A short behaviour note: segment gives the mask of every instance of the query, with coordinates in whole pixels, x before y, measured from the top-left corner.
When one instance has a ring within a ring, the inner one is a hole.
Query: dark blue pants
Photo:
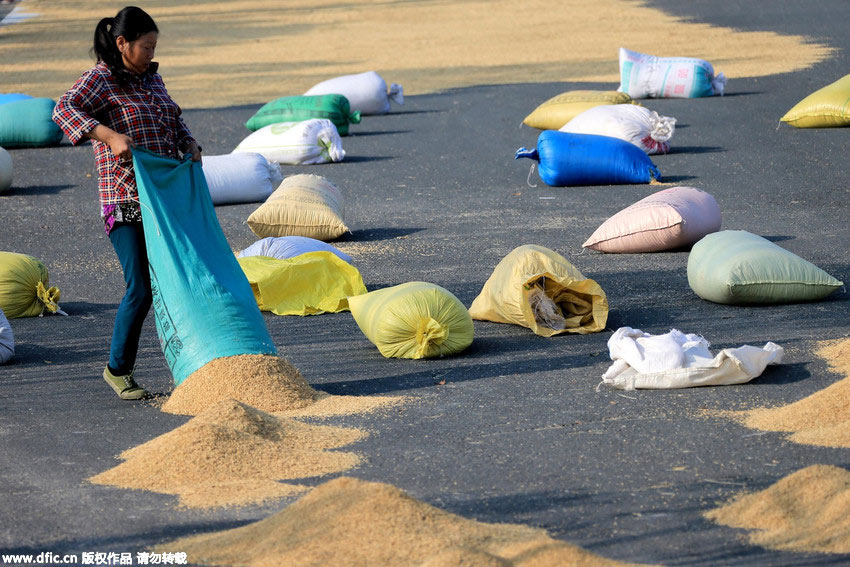
[[[142,326],[152,303],[152,297],[149,268],[142,223],[116,223],[108,236],[115,250],[122,267],[126,284],[126,292],[119,306],[115,321],[110,349],[109,368],[114,375],[128,375],[134,368]]]

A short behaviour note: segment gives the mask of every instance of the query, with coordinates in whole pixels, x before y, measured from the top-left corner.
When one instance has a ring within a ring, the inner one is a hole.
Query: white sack
[[[0,310],[0,364],[3,364],[9,361],[14,355],[14,346],[15,346],[13,333],[10,325],[1,308]]]
[[[283,180],[283,176],[277,164],[271,163],[262,155],[253,152],[227,154],[218,156],[207,156],[203,158],[203,169],[212,201],[216,205],[221,204],[255,202],[264,202]]]
[[[311,119],[298,122],[286,122],[271,124],[259,129],[248,136],[234,149],[232,153],[257,152],[270,161],[288,165],[308,165],[343,161],[345,154],[339,134],[334,124],[329,119]]]
[[[634,144],[650,155],[668,153],[670,148],[668,141],[675,131],[676,118],[661,116],[656,112],[641,106],[625,104],[617,105],[600,105],[582,112],[562,127],[560,131],[579,134],[589,134],[615,137]]]
[[[351,111],[359,111],[363,115],[387,114],[390,110],[390,101],[403,105],[403,87],[393,82],[388,89],[385,81],[379,74],[373,71],[363,73],[341,76],[326,80],[315,85],[303,94],[308,95],[341,94],[348,99]]]
[[[317,239],[300,236],[286,236],[282,237],[267,237],[257,241],[238,253],[236,257],[263,256],[281,259],[286,259],[298,256],[305,253],[321,251],[331,252],[347,263],[352,263],[352,258],[331,245]]]
[[[724,94],[727,80],[722,72],[715,76],[713,66],[707,61],[701,59],[688,57],[660,57],[632,51],[621,47],[619,51],[620,83],[618,91],[626,93],[633,98],[694,98]]]
[[[747,345],[741,347],[721,350],[716,356],[712,356],[705,339],[697,335],[682,333],[674,329],[663,335],[654,336],[636,329],[622,327],[616,331],[608,341],[609,353],[613,363],[603,376],[602,384],[625,390],[644,389],[667,389],[700,386],[740,384],[745,383],[762,374],[768,364],[780,364],[784,353],[783,348],[771,342],[760,348]]]

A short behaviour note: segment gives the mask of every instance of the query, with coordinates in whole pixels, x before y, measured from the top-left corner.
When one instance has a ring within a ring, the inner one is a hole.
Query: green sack
[[[10,252],[0,252],[0,308],[8,318],[12,318],[42,315],[45,310],[55,313],[65,314],[59,309],[60,291],[57,287],[49,287],[48,270],[42,262],[32,256]]]
[[[345,96],[337,94],[281,97],[264,105],[246,122],[246,126],[249,130],[254,131],[271,124],[283,122],[298,122],[313,119],[328,119],[337,127],[338,133],[342,136],[348,135],[348,123],[356,124],[360,122],[360,111],[350,111],[350,105],[348,100]]]
[[[464,305],[449,291],[434,284],[423,282],[410,282],[348,298],[349,308],[360,329],[385,357],[417,359],[443,356],[457,353],[465,349],[472,343],[474,331],[472,319]]]
[[[690,287],[701,298],[721,304],[776,304],[820,300],[844,285],[840,282],[813,264],[761,237],[748,232],[727,230],[709,234],[694,245],[688,258],[687,273]]]
[[[52,117],[55,102],[48,98],[32,98],[0,105],[0,146],[7,148],[32,147],[41,147],[55,145],[61,141],[63,133],[57,124],[53,122]]]

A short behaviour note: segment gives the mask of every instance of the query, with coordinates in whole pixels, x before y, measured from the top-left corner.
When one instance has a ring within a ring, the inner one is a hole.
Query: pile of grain
[[[174,390],[162,409],[169,413],[196,415],[220,401],[226,399],[234,399],[266,412],[274,412],[302,408],[310,405],[326,394],[314,390],[291,363],[279,356],[254,354],[216,358],[190,375]]]
[[[187,553],[190,562],[211,565],[291,565],[314,566],[343,565],[350,567],[456,567],[466,565],[478,567],[545,567],[622,565],[550,537],[544,530],[513,524],[487,524],[466,519],[440,510],[408,496],[393,486],[342,477],[323,484],[277,514],[256,523],[226,531],[184,538],[162,546],[163,550],[181,550]]]
[[[798,443],[832,447],[850,447],[850,339],[826,342],[816,351],[817,355],[825,359],[833,371],[845,374],[847,377],[816,393],[792,404],[775,408],[761,408],[740,413],[738,417],[749,427],[766,431],[792,432],[790,439]]]
[[[294,366],[282,357],[269,355],[240,355],[214,359],[186,378],[172,393],[170,397],[161,407],[164,412],[186,415],[197,415],[223,400],[232,399],[266,412],[284,414],[288,416],[308,416],[321,417],[366,412],[404,402],[406,398],[398,396],[334,396],[313,389]]]
[[[814,465],[801,470],[779,481],[761,492],[740,496],[725,506],[706,513],[706,517],[726,526],[755,530],[750,536],[750,541],[754,544],[774,549],[830,553],[850,553],[850,471],[838,467],[823,465]]]
[[[90,479],[94,483],[180,495],[180,504],[190,507],[202,507],[249,504],[302,492],[304,487],[275,481],[318,476],[350,469],[360,463],[360,457],[354,453],[329,450],[344,446],[364,437],[364,433],[356,429],[311,425],[272,415],[228,398],[213,405],[180,427],[141,445],[123,452],[120,456],[125,462]]]
[[[622,0],[530,0],[520,3],[508,0],[386,2],[378,0],[290,0],[278,10],[267,0],[169,0],[144,4],[160,28],[162,41],[156,53],[171,96],[185,108],[225,107],[265,102],[281,96],[281,84],[291,93],[304,92],[319,80],[369,69],[384,70],[386,80],[402,84],[409,95],[474,85],[561,81],[576,82],[618,82],[617,49],[625,43],[631,49],[656,55],[696,56],[710,61],[730,78],[757,77],[803,69],[831,56],[835,51],[819,39],[758,30],[746,31],[684,19],[637,1]],[[113,1],[59,2],[48,0],[27,0],[27,9],[41,16],[4,28],[0,45],[0,72],[5,92],[25,92],[35,96],[53,97],[67,89],[92,62],[87,56],[95,21],[115,13],[118,5]],[[517,33],[516,22],[528,20],[527,33]],[[333,30],[334,42],[326,41],[328,30]]]

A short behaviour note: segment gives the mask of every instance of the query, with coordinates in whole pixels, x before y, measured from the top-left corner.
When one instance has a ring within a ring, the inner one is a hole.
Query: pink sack
[[[675,187],[660,191],[646,197],[613,215],[600,226],[582,246],[606,253],[634,253],[659,251],[673,249],[695,243],[707,234],[719,231],[721,224],[721,212],[715,199],[708,193],[692,187]]]

